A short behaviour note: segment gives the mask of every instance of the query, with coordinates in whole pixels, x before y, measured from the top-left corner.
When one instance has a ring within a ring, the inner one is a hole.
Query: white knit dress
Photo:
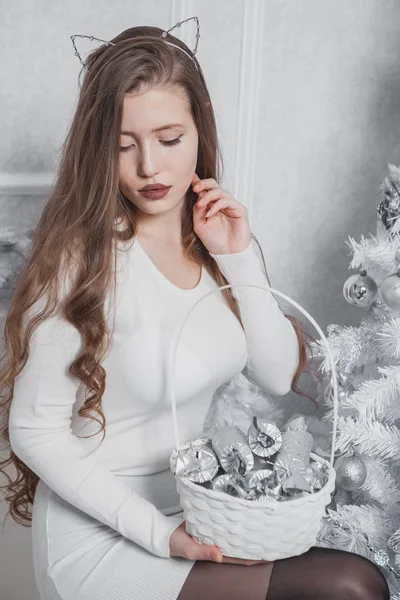
[[[119,247],[116,295],[107,297],[106,312],[111,328],[115,322],[111,346],[102,364],[106,372],[106,387],[102,400],[102,409],[106,419],[106,436],[101,444],[101,434],[82,439],[98,430],[99,424],[76,414],[85,398],[81,383],[69,375],[68,368],[80,349],[80,334],[57,313],[39,326],[33,334],[28,362],[16,380],[9,424],[11,448],[40,478],[34,501],[32,529],[33,556],[36,581],[42,600],[176,600],[195,561],[170,556],[169,537],[183,520],[174,478],[169,468],[169,457],[175,446],[170,398],[166,392],[166,366],[172,343],[187,312],[199,298],[218,286],[204,267],[198,286],[185,291],[172,284],[157,268],[136,239]],[[211,295],[197,306],[185,326],[178,349],[174,375],[179,430],[182,442],[204,436],[202,429],[214,393],[220,385],[242,371],[253,383],[275,394],[287,394],[298,363],[298,345],[295,331],[271,293],[253,288],[232,288],[238,301],[246,334],[225,302],[221,291]],[[252,241],[248,248],[238,253],[213,256],[229,283],[268,284]]]

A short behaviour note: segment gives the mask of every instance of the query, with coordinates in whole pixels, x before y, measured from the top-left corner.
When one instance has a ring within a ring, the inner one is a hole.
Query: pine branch
[[[386,544],[386,540],[391,533],[391,525],[384,512],[380,507],[365,505],[348,505],[342,506],[338,505],[335,510],[327,508],[328,516],[347,526],[348,531],[345,531],[332,523],[326,516],[322,520],[322,526],[318,536],[319,540],[319,545],[340,549],[362,555],[370,559],[371,555],[362,532],[365,532],[371,544],[377,547],[381,547]],[[360,534],[355,530],[360,529]]]
[[[361,458],[364,462],[367,468],[367,477],[359,492],[352,492],[352,500],[359,504],[367,502],[372,500],[380,504],[383,509],[388,510],[395,509],[399,512],[400,508],[400,487],[394,477],[389,473],[387,464],[378,458],[361,455]]]
[[[338,418],[337,435],[335,449],[339,451],[345,451],[354,446],[359,453],[375,456],[384,460],[394,460],[399,461],[400,457],[400,430],[395,426],[385,425],[379,422],[366,422],[356,421],[349,417],[345,418],[341,416]]]
[[[359,420],[363,422],[377,419],[392,424],[400,418],[400,404],[399,400],[400,392],[399,386],[400,380],[400,368],[396,365],[394,366],[379,367],[378,369],[383,376],[378,379],[364,381],[356,391],[341,400],[341,408],[357,411]]]

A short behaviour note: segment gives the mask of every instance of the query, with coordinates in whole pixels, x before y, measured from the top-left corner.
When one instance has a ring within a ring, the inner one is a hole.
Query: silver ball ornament
[[[367,469],[362,459],[356,456],[351,456],[347,457],[343,457],[340,461],[336,469],[336,484],[338,488],[341,488],[347,491],[357,491],[365,481],[367,476]]]
[[[343,294],[346,301],[355,306],[362,307],[369,307],[372,303],[377,295],[377,286],[375,282],[371,277],[367,275],[365,269],[358,274],[355,274],[349,277],[344,284],[343,289]]]
[[[380,295],[384,303],[392,309],[395,310],[400,310],[400,279],[399,274],[395,273],[385,278],[381,286],[380,291]]]

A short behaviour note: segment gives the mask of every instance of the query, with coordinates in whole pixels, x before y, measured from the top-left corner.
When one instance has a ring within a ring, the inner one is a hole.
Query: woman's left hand
[[[200,196],[193,206],[193,222],[194,230],[211,254],[224,254],[240,252],[249,247],[251,240],[251,232],[248,220],[248,212],[246,207],[236,200],[218,185],[215,179],[211,178],[201,180],[195,172],[192,179],[192,188]]]

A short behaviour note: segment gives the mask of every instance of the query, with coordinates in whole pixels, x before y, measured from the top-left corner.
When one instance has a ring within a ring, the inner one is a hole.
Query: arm
[[[41,323],[33,333],[30,346],[30,355],[25,366],[15,380],[14,395],[11,405],[9,421],[9,431],[11,447],[15,454],[51,488],[68,502],[141,546],[153,554],[166,558],[170,557],[169,540],[171,533],[182,523],[183,518],[176,516],[166,517],[151,503],[132,491],[128,486],[99,463],[93,453],[85,455],[84,446],[70,429],[72,410],[79,383],[68,374],[68,368],[80,349],[81,341],[80,335],[74,327],[59,316],[51,316]],[[101,441],[102,433],[95,437]]]
[[[290,391],[291,383],[299,363],[299,350],[296,332],[290,321],[285,317],[273,295],[270,291],[247,287],[230,288],[238,303],[246,335],[248,355],[248,359],[245,367],[242,372],[250,381],[265,390],[278,395],[284,395]],[[252,241],[244,251],[228,254],[211,254],[229,284],[248,284],[269,286]]]

